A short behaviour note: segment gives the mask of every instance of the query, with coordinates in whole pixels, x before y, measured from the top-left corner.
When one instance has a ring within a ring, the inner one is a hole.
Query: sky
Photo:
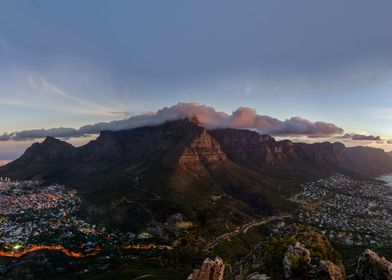
[[[2,0],[0,7],[0,159],[14,159],[35,141],[40,141],[45,134],[61,137],[78,146],[94,138],[95,130],[102,127],[110,129],[114,121],[120,121],[120,127],[134,127],[140,119],[147,124],[182,114],[184,106],[191,111],[210,112],[214,125],[252,128],[275,134],[279,137],[310,141],[331,140],[342,141],[347,145],[367,145],[392,150],[392,144],[387,143],[392,136],[392,33],[390,33],[392,1],[333,0],[325,1],[304,0],[288,1],[231,0],[165,1],[106,1],[94,0],[42,1]],[[336,127],[328,135],[319,130],[328,124]],[[235,122],[240,113],[248,118],[246,122]],[[87,133],[85,129],[103,122]]]

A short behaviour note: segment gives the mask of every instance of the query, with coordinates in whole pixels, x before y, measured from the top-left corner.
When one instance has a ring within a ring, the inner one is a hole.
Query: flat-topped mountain
[[[134,229],[153,221],[163,222],[170,214],[181,212],[194,222],[211,231],[220,231],[263,215],[290,211],[295,206],[283,197],[298,190],[298,183],[326,176],[338,172],[355,176],[373,176],[392,171],[392,158],[382,150],[362,147],[347,148],[341,143],[322,143],[312,144],[294,143],[290,141],[276,141],[272,137],[251,131],[231,129],[207,130],[198,123],[197,119],[188,118],[157,125],[121,131],[103,131],[97,139],[77,148],[65,142],[49,137],[41,143],[34,144],[18,159],[0,168],[0,175],[22,180],[31,179],[42,179],[52,182],[58,182],[75,189],[84,197],[85,209],[91,217],[117,227]]]

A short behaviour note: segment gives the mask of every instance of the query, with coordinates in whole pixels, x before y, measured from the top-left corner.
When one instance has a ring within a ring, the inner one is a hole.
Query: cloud
[[[159,124],[168,121],[180,119],[190,116],[196,116],[202,125],[208,129],[223,128],[233,128],[252,129],[261,133],[279,136],[296,136],[325,137],[344,133],[342,129],[333,124],[319,121],[313,122],[300,117],[293,117],[284,121],[265,115],[258,115],[254,109],[246,107],[241,107],[230,114],[217,111],[212,107],[207,106],[196,103],[179,103],[173,106],[164,108],[155,112],[130,117],[125,119],[108,122],[104,122],[82,126],[78,129],[61,127],[59,128],[26,130],[10,133],[6,133],[0,136],[0,141],[4,141],[13,140],[18,141],[38,139],[48,136],[61,138],[84,137],[93,134],[97,134],[104,130],[118,131],[143,126]]]
[[[11,138],[12,134],[5,133],[2,135],[0,135],[0,141],[7,141],[11,140]]]
[[[389,139],[385,142],[388,144],[392,144],[392,139]]]
[[[381,141],[382,139],[381,140],[380,136],[367,135],[355,134],[352,136],[352,140],[362,140],[377,141]]]
[[[362,134],[358,134],[352,133],[354,134],[347,134],[347,133],[342,136],[339,136],[336,138],[341,139],[347,139],[361,141],[383,141],[380,136],[366,135]]]

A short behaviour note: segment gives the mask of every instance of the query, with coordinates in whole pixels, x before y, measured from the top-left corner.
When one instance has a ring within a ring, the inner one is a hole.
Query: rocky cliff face
[[[381,258],[374,252],[368,249],[364,251],[358,260],[358,265],[354,275],[351,279],[360,280],[392,280],[392,263],[382,257]]]
[[[224,163],[227,159],[226,155],[221,149],[219,143],[213,138],[209,135],[205,129],[202,129],[196,136],[190,144],[184,148],[178,160],[180,166],[187,165],[187,166],[191,165],[195,167],[196,166],[201,163],[204,164],[215,164]]]
[[[359,147],[347,148],[341,143],[329,143],[329,142],[309,144],[301,143],[294,143],[288,140],[278,141],[267,135],[261,135],[253,131],[233,129],[221,129],[208,131],[219,143],[229,159],[236,163],[263,174],[277,178],[290,178],[290,177],[311,179],[320,176],[325,176],[337,172],[344,173],[348,175],[367,176],[372,176],[387,172],[392,169],[392,162],[388,154],[381,150],[364,147]]]
[[[290,246],[286,252],[283,261],[283,267],[284,275],[286,279],[299,279],[330,280],[344,280],[345,276],[344,271],[341,264],[338,265],[328,260],[322,260],[318,259],[314,261],[312,259],[311,256],[310,250],[306,249],[303,245],[298,242],[294,246]],[[315,263],[312,264],[312,260]]]
[[[204,261],[200,269],[195,269],[192,273],[187,279],[188,280],[223,280],[225,266],[222,259],[218,257],[216,257],[214,261],[208,258]]]
[[[218,130],[212,130],[208,132],[220,143],[225,153],[228,155],[231,160],[249,167],[262,166],[265,164],[274,164],[286,162],[296,158],[294,151],[294,144],[290,141],[275,141],[275,139],[267,135],[261,135],[256,132],[247,130],[227,129],[220,129]]]

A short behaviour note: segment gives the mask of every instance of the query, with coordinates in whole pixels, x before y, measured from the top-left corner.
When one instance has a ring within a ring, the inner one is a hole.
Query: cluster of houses
[[[22,181],[22,182],[3,180],[0,184],[0,252],[16,252],[43,245],[56,246],[62,246],[85,254],[97,247],[110,250],[120,247],[125,248],[132,246],[148,244],[155,241],[159,242],[165,240],[159,237],[168,233],[156,233],[152,230],[148,230],[137,233],[116,231],[108,231],[104,226],[87,222],[80,214],[80,199],[74,191],[67,191],[64,186],[56,185],[47,185],[42,181]],[[177,214],[168,219],[168,223],[159,227],[165,232],[167,228],[173,228],[183,220],[182,214]]]
[[[341,175],[336,175],[329,178],[306,184],[303,192],[294,196],[293,200],[303,205],[297,215],[298,222],[310,224],[315,226],[323,230],[330,240],[343,243],[347,245],[369,245],[371,246],[392,244],[392,187],[375,182],[357,180]]]
[[[0,248],[21,248],[42,244],[50,245],[57,244],[61,244],[74,238],[78,240],[78,245],[82,242],[88,245],[96,243],[99,235],[104,233],[104,228],[88,223],[78,217],[80,200],[74,193],[65,191],[64,187],[58,185],[42,186],[42,182],[38,181],[28,181],[20,182],[2,181],[0,185]]]

